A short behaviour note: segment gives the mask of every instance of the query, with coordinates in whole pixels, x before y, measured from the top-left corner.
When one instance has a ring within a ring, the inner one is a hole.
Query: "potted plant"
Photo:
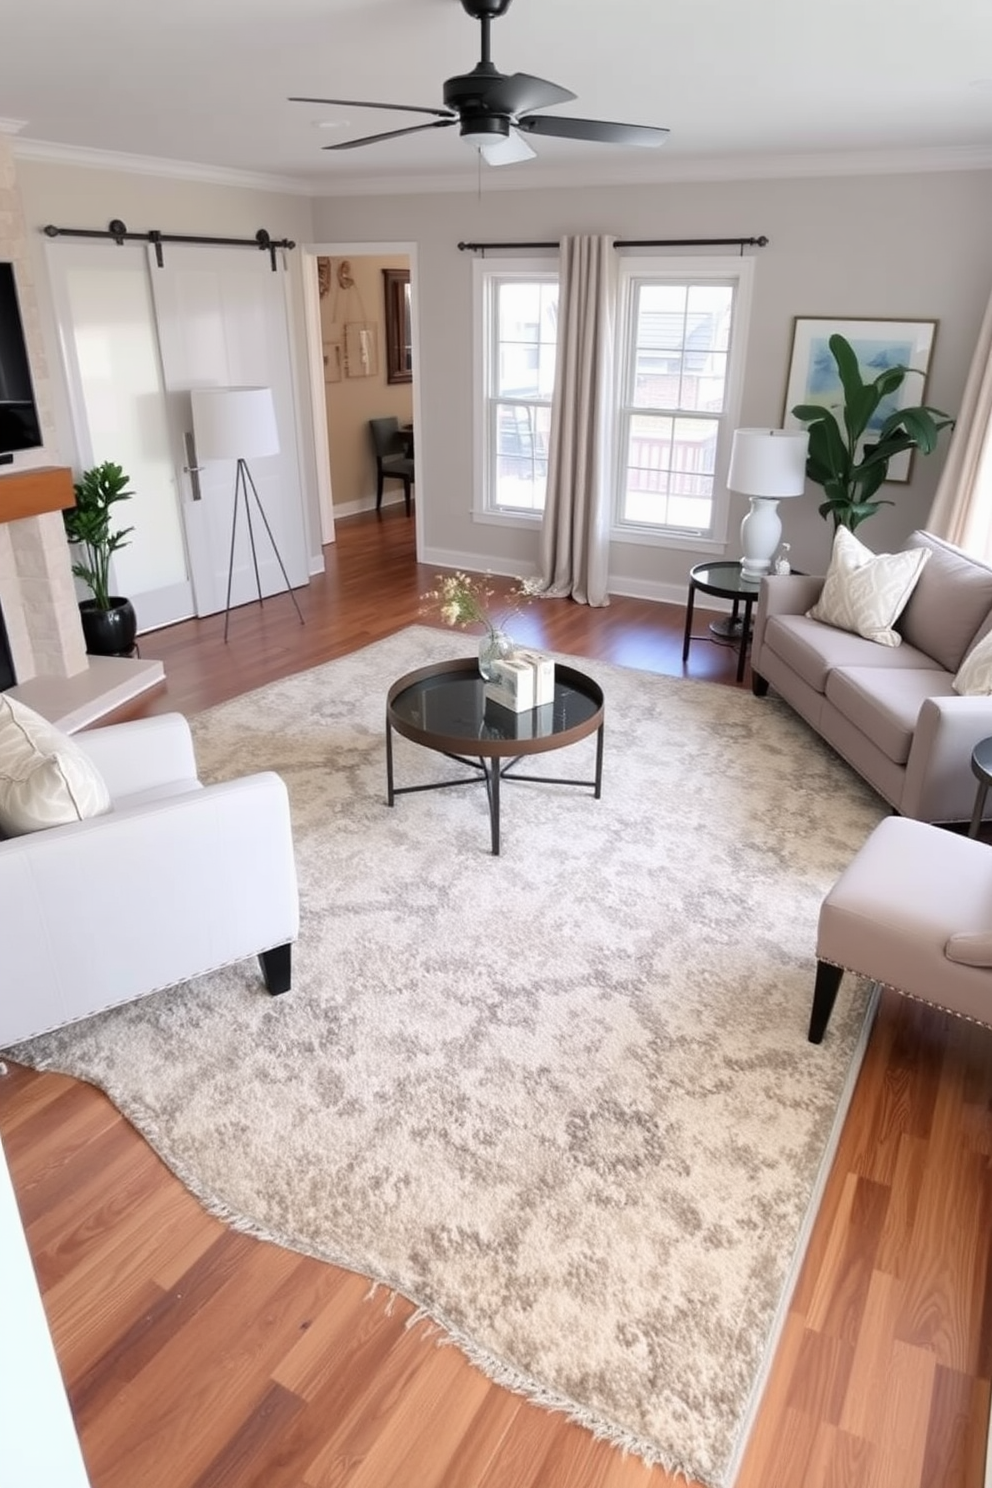
[[[131,498],[134,493],[128,489],[129,478],[118,464],[107,461],[84,472],[74,486],[76,505],[63,511],[64,526],[70,543],[82,549],[83,557],[72,564],[72,573],[86,584],[92,592],[92,599],[81,601],[79,605],[87,652],[96,655],[128,655],[135,649],[136,615],[129,599],[109,594],[109,565],[112,554],[125,545],[133,528],[112,527],[113,507],[119,502]]]
[[[898,408],[883,418],[877,429],[872,426],[883,400],[895,392],[914,369],[899,364],[885,369],[870,383],[863,380],[854,349],[844,337],[836,333],[829,338],[829,347],[838,371],[843,393],[840,421],[832,408],[803,403],[791,409],[792,415],[809,426],[809,444],[806,471],[808,478],[823,487],[826,499],[819,507],[820,515],[833,520],[835,531],[840,525],[852,530],[890,501],[875,495],[886,478],[891,459],[904,451],[916,449],[927,455],[936,448],[940,431],[954,426],[954,419],[937,409],[926,405]]]

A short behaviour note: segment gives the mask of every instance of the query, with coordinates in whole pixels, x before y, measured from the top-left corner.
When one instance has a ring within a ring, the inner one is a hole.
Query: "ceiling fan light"
[[[477,150],[508,138],[510,133],[509,119],[497,116],[471,118],[462,122],[459,136]]]

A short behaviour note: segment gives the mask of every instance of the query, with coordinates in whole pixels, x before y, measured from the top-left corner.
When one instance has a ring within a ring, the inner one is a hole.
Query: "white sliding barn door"
[[[280,454],[248,461],[250,472],[292,588],[308,583],[303,492],[301,486],[284,273],[281,263],[273,273],[269,254],[246,249],[166,245],[164,267],[158,267],[149,248],[152,291],[155,305],[166,395],[179,464],[187,465],[184,437],[192,428],[190,390],[197,387],[266,386],[272,389],[279,435]],[[224,609],[227,590],[237,460],[200,462],[199,489],[184,469],[181,490],[181,505],[197,615],[206,615]],[[239,512],[230,603],[235,606],[258,597],[246,522]],[[250,496],[262,593],[271,594],[286,590],[278,559]]]
[[[109,460],[120,465],[129,477],[133,499],[114,508],[115,525],[135,528],[127,543],[111,561],[111,592],[130,598],[135,606],[140,632],[190,617],[194,610],[180,499],[181,474],[164,391],[154,306],[144,247],[100,242],[78,243],[63,239],[46,244],[50,278],[70,401],[79,464],[83,469]]]
[[[133,599],[140,632],[225,608],[236,462],[209,462],[200,473],[200,500],[196,500],[183,436],[191,429],[190,391],[193,387],[251,385],[272,387],[280,439],[280,454],[248,463],[292,587],[308,583],[308,566],[283,263],[273,272],[269,254],[253,249],[166,244],[161,268],[149,247],[128,244],[60,242],[48,244],[50,271],[80,461],[84,467],[112,459],[130,476],[135,499],[118,509],[122,525],[136,529],[112,562],[113,591]],[[234,560],[232,606],[258,597],[242,511]],[[287,587],[262,522],[254,521],[262,593],[275,593]]]

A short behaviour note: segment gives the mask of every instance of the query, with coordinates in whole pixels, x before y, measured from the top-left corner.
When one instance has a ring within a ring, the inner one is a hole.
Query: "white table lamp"
[[[247,464],[247,456],[259,458],[278,454],[280,448],[272,390],[267,387],[194,388],[191,398],[197,460],[237,460],[236,468],[224,634],[227,641],[239,506],[243,499],[259,602],[263,602],[251,510],[248,493],[249,486],[301,624],[304,620]]]
[[[781,540],[782,526],[778,511],[778,500],[803,495],[805,488],[805,473],[809,431],[756,428],[743,428],[735,431],[727,482],[728,488],[750,497],[750,509],[741,524],[742,577],[755,580],[770,572],[773,558]]]

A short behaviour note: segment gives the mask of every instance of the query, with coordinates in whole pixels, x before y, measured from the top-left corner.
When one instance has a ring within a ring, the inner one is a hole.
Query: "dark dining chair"
[[[410,516],[412,488],[415,483],[415,470],[414,461],[409,454],[409,438],[401,431],[398,419],[394,417],[369,419],[369,424],[376,462],[377,482],[376,511],[381,508],[384,482],[389,479],[403,481],[406,515]]]

